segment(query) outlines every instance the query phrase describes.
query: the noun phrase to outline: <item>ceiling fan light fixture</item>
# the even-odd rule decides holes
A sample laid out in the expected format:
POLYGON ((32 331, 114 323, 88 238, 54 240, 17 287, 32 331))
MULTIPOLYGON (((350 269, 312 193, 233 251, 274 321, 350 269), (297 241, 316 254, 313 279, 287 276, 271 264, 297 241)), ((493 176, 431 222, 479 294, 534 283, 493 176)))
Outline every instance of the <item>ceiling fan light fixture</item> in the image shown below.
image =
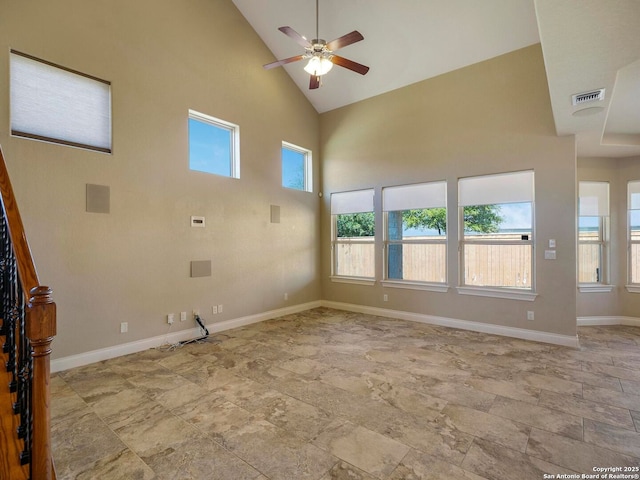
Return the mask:
POLYGON ((308 63, 304 68, 305 71, 311 75, 321 76, 329 72, 332 68, 333 64, 328 58, 314 55, 310 59, 308 63))

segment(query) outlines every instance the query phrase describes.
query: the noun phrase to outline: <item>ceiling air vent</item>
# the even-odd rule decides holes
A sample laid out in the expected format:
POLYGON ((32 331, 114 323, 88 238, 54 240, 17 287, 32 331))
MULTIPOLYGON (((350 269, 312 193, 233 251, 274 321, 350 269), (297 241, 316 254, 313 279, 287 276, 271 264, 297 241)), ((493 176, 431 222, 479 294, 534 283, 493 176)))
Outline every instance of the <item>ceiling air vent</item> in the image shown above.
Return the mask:
POLYGON ((572 103, 574 106, 581 105, 587 103, 604 100, 605 88, 600 89, 582 93, 572 95, 572 103))

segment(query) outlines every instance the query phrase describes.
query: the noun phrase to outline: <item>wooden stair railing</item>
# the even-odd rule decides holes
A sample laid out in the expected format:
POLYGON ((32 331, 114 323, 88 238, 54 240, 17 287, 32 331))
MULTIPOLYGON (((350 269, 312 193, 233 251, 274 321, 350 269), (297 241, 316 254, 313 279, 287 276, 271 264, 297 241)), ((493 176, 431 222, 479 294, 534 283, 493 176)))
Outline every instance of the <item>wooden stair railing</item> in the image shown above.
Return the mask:
POLYGON ((23 480, 55 480, 51 446, 50 403, 50 363, 51 343, 56 333, 56 308, 50 287, 40 285, 10 181, 4 157, 0 148, 0 323, 0 336, 2 365, 7 366, 0 376, 0 433, 4 448, 0 452, 0 479, 23 480))

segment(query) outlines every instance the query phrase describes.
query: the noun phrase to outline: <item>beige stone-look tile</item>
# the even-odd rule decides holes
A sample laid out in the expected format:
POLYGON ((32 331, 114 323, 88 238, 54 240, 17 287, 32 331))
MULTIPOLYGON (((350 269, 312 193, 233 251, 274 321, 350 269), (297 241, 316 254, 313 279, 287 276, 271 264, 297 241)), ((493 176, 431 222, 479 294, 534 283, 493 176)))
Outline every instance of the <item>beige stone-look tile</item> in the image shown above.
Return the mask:
POLYGON ((378 480, 377 478, 359 469, 358 468, 343 461, 339 461, 336 465, 327 472, 320 480, 378 480))
POLYGON ((390 480, 441 480, 445 479, 468 480, 485 480, 487 479, 464 469, 415 450, 411 450, 404 458, 398 466, 387 479, 390 480))
POLYGON ((466 380, 466 383, 475 389, 496 395, 534 404, 538 403, 538 399, 540 392, 540 388, 527 385, 514 384, 513 382, 483 377, 477 377, 466 380))
POLYGON ((496 399, 496 395, 492 393, 488 393, 474 388, 470 385, 453 381, 450 382, 442 379, 437 379, 421 376, 417 376, 413 382, 404 384, 407 388, 435 397, 445 400, 449 403, 451 403, 483 411, 488 411, 496 399))
POLYGON ((180 375, 165 369, 164 370, 153 372, 149 372, 129 377, 127 379, 129 383, 149 395, 157 395, 172 389, 184 387, 192 383, 180 375))
POLYGON ((333 417, 321 409, 317 407, 301 401, 290 396, 278 393, 277 396, 273 397, 262 407, 255 410, 255 412, 264 415, 264 418, 273 424, 284 429, 295 433, 304 438, 311 439, 321 432, 333 419, 333 417))
POLYGON ((638 459, 630 456, 621 454, 608 449, 541 430, 533 429, 531 433, 526 454, 572 470, 579 473, 592 473, 594 467, 611 466, 621 467, 638 465, 638 459))
POLYGON ((209 438, 201 438, 158 453, 144 459, 156 473, 158 479, 167 480, 179 479, 184 480, 251 480, 258 479, 262 476, 257 470, 222 447, 209 438))
POLYGON ((451 405, 447 405, 435 422, 454 427, 461 431, 502 445, 523 452, 525 451, 531 427, 500 417, 491 414, 461 406, 451 405))
POLYGON ((548 390, 563 394, 574 395, 582 395, 582 383, 566 380, 548 375, 543 375, 532 373, 517 376, 514 381, 519 384, 525 384, 535 388, 548 390))
POLYGON ((602 422, 619 427, 633 430, 634 427, 632 419, 628 409, 620 408, 611 406, 574 396, 559 394, 543 390, 541 394, 539 405, 540 406, 562 411, 574 415, 602 422))
POLYGON ((607 388, 612 390, 621 391, 620 380, 616 378, 606 375, 579 370, 555 366, 539 365, 535 364, 530 371, 543 375, 557 377, 566 380, 574 382, 586 384, 603 388, 607 388))
POLYGON ((214 390, 232 381, 237 380, 237 376, 230 370, 206 361, 207 362, 196 362, 188 369, 186 365, 181 368, 180 375, 189 381, 198 385, 208 390, 214 390))
POLYGON ((264 420, 255 420, 238 425, 222 434, 219 442, 227 449, 261 472, 269 478, 283 480, 315 480, 320 478, 339 461, 330 454, 303 439, 283 430, 264 420))
POLYGON ((624 428, 620 428, 607 424, 586 419, 584 420, 584 441, 593 444, 628 455, 636 457, 640 466, 640 433, 636 432, 635 429, 631 430, 624 428))
POLYGON ((103 370, 98 372, 94 372, 90 370, 83 370, 82 373, 74 372, 68 376, 63 376, 63 378, 72 389, 89 404, 104 396, 112 395, 121 391, 121 390, 133 387, 128 381, 103 366, 103 370))
POLYGON ((160 392, 156 392, 149 395, 149 398, 153 399, 154 401, 168 410, 172 410, 191 402, 211 394, 211 392, 194 383, 191 383, 180 387, 160 392))
POLYGON ((307 358, 295 358, 278 363, 278 366, 283 369, 288 370, 301 376, 314 377, 319 375, 330 367, 325 364, 315 360, 307 358))
POLYGON ((581 440, 583 433, 583 425, 581 417, 562 412, 548 408, 508 399, 500 396, 488 412, 499 417, 504 417, 523 424, 553 432, 575 439, 581 440))
POLYGON ((631 381, 627 380, 620 380, 620 382, 622 386, 622 392, 640 396, 640 382, 631 381))
POLYGON ((613 391, 606 389, 584 385, 583 397, 588 400, 622 408, 633 409, 638 410, 638 405, 640 405, 640 395, 629 393, 613 391))
POLYGON ((407 446, 380 434, 349 422, 335 422, 311 442, 317 446, 337 457, 376 477, 383 478, 392 472, 409 450, 407 446))
POLYGON ((130 388, 112 395, 101 397, 92 403, 92 409, 113 430, 129 424, 141 421, 153 414, 161 414, 165 411, 162 406, 151 400, 142 392, 134 388, 130 388))
POLYGON ((640 382, 640 370, 636 369, 605 365, 597 363, 585 362, 583 366, 583 369, 588 372, 604 374, 621 379, 634 381, 636 382, 640 382))
POLYGON ((143 459, 183 444, 204 436, 196 428, 180 418, 165 411, 153 412, 143 420, 125 425, 115 430, 119 437, 139 456, 143 459))
POLYGON ((640 412, 636 411, 630 411, 631 415, 635 425, 636 431, 640 432, 640 412))
POLYGON ((54 425, 70 417, 79 417, 91 412, 90 408, 84 400, 59 376, 53 376, 50 381, 51 389, 51 424, 54 425))
POLYGON ((576 473, 548 462, 482 439, 476 439, 470 448, 461 466, 465 469, 488 479, 496 479, 541 480, 545 474, 552 475, 560 473, 576 473))
POLYGON ((125 451, 127 447, 118 436, 105 425, 95 413, 91 412, 78 417, 70 417, 52 426, 51 432, 52 438, 52 449, 58 478, 65 478, 92 466, 97 462, 105 458, 120 454, 125 451))
POLYGON ((196 428, 204 434, 208 435, 217 440, 223 437, 225 433, 237 427, 238 426, 257 419, 262 419, 262 415, 256 415, 232 403, 228 402, 216 404, 211 402, 206 396, 176 409, 173 412, 183 420, 196 428))
POLYGON ((279 392, 270 387, 250 379, 244 378, 237 376, 236 379, 216 389, 212 390, 212 394, 218 395, 225 401, 231 402, 245 409, 252 411, 263 406, 271 399, 277 396, 279 392))
MULTIPOLYGON (((159 478, 155 474, 153 470, 131 451, 127 449, 112 455, 103 458, 97 461, 93 464, 74 473, 73 479, 78 480, 118 480, 122 479, 139 480, 153 480, 159 478)), ((58 472, 58 478, 62 478, 58 472)))

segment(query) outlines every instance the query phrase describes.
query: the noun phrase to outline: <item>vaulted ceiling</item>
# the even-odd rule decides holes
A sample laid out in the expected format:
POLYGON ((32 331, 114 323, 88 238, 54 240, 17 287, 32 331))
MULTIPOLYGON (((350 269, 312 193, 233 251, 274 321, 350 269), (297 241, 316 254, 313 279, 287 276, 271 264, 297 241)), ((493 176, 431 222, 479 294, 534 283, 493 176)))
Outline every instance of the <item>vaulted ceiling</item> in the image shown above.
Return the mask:
MULTIPOLYGON (((638 0, 455 0, 319 0, 319 38, 330 41, 356 29, 363 34, 364 40, 339 50, 338 55, 372 67, 365 77, 337 66, 324 77, 321 88, 309 91, 309 76, 303 69, 305 62, 292 63, 283 67, 318 112, 322 113, 512 51, 537 43, 542 44, 557 135, 576 134, 579 156, 623 157, 640 155, 640 4, 638 0), (572 95, 605 87, 604 101, 572 106, 572 95)), ((278 27, 289 26, 309 39, 316 38, 316 0, 232 0, 273 54, 265 63, 303 53, 302 47, 279 31, 278 27)))

